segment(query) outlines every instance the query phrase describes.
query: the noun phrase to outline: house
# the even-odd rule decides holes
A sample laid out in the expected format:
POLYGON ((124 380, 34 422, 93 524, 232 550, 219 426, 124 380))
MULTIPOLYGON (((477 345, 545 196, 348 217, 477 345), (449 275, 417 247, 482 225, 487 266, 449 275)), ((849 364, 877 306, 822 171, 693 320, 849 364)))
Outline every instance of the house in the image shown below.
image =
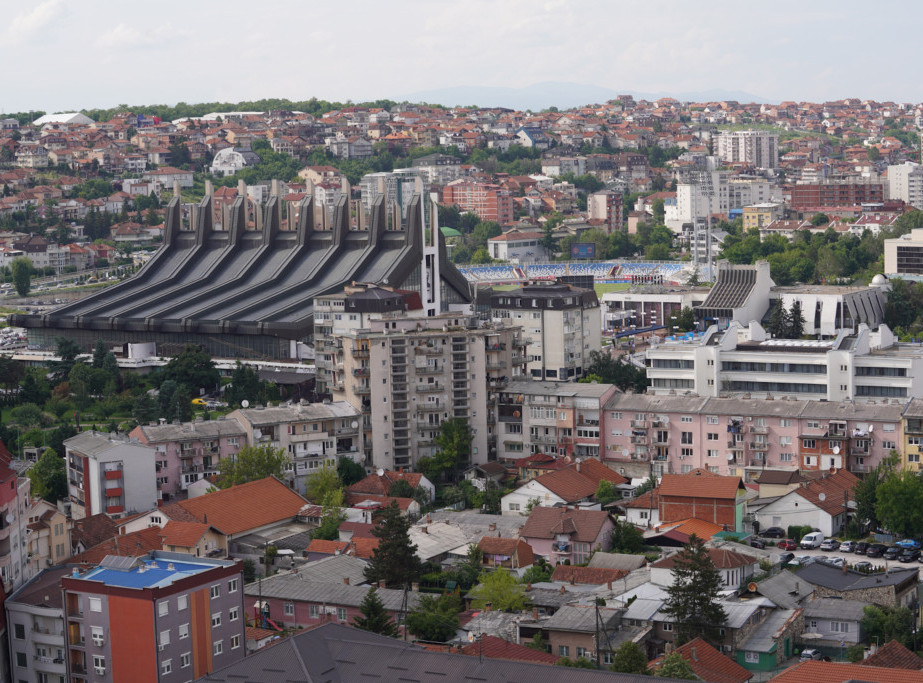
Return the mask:
POLYGON ((531 546, 535 554, 554 564, 560 564, 569 560, 571 564, 581 564, 586 562, 593 550, 608 550, 611 545, 610 535, 614 525, 608 513, 600 511, 554 507, 536 506, 532 510, 528 520, 520 532, 521 538, 531 546))
POLYGON ((86 564, 95 565, 100 563, 108 556, 131 557, 139 557, 153 551, 163 550, 163 541, 160 527, 154 526, 123 534, 117 534, 89 548, 82 553, 73 555, 70 559, 70 563, 77 565, 86 564))
POLYGON ((912 606, 916 599, 916 587, 919 572, 918 568, 893 568, 885 573, 866 574, 850 569, 844 570, 825 563, 813 563, 802 568, 797 574, 798 580, 814 585, 815 598, 836 597, 847 600, 857 600, 881 606, 912 606))
POLYGON ((629 573, 621 569, 584 567, 559 564, 555 568, 551 578, 551 582, 561 582, 575 584, 584 584, 601 586, 606 584, 611 588, 612 582, 624 577, 629 573))
POLYGON ((545 639, 549 644, 551 653, 559 657, 584 658, 595 661, 597 654, 597 644, 605 650, 614 650, 623 642, 633 639, 641 633, 641 628, 621 623, 624 610, 615 608, 570 604, 563 606, 548 618, 538 620, 537 624, 526 620, 520 622, 520 629, 539 626, 545 639), (598 640, 601 627, 609 635, 609 643, 598 640))
POLYGON ((570 505, 589 502, 595 495, 601 481, 605 480, 616 486, 627 483, 627 479, 594 458, 585 458, 571 463, 564 468, 541 475, 501 498, 501 510, 503 514, 521 514, 530 504, 548 506, 563 504, 570 505))
POLYGON ((788 668, 777 675, 772 679, 772 683, 842 683, 846 681, 874 681, 878 683, 923 683, 923 672, 900 669, 887 668, 858 664, 809 660, 788 668))
POLYGON ((833 536, 845 525, 848 513, 854 506, 853 488, 859 479, 846 469, 835 469, 820 477, 794 489, 760 508, 754 515, 761 527, 798 525, 810 526, 823 532, 825 536, 833 536))
POLYGON ((484 634, 476 638, 474 642, 464 646, 459 650, 463 654, 483 658, 539 663, 553 665, 560 659, 556 655, 523 645, 518 644, 496 636, 484 634))
POLYGON ((639 527, 659 527, 660 523, 658 490, 654 489, 628 500, 620 500, 613 503, 614 507, 622 511, 627 522, 639 527))
POLYGON ((908 649, 894 639, 879 648, 876 652, 859 663, 865 666, 872 666, 896 669, 905 669, 915 671, 923 670, 923 659, 918 655, 908 649))
POLYGON ((483 552, 482 565, 491 568, 501 567, 509 569, 525 569, 533 564, 533 554, 532 547, 522 539, 506 538, 494 536, 485 536, 478 542, 478 548, 483 552))
POLYGON ((430 502, 435 499, 435 486, 423 474, 410 472, 396 472, 382 469, 378 470, 346 488, 349 493, 370 494, 390 497, 393 484, 398 481, 404 481, 414 490, 418 487, 424 488, 428 493, 430 502))
POLYGON ((764 469, 754 481, 759 486, 759 498, 770 498, 784 495, 810 481, 799 469, 764 469))
MULTIPOLYGON (((744 683, 753 677, 753 673, 738 664, 732 659, 717 650, 702 638, 695 638, 674 650, 689 664, 695 674, 700 680, 715 683, 744 683)), ((659 657, 648 664, 649 670, 656 671, 663 664, 663 657, 659 657)))
MULTIPOLYGON (((706 548, 707 553, 712 563, 721 575, 722 585, 728 590, 734 590, 746 585, 748 581, 756 572, 758 568, 758 560, 753 556, 729 550, 716 548, 706 548)), ((673 570, 681 553, 675 553, 650 565, 651 571, 651 581, 662 586, 671 586, 674 581, 673 570)))
POLYGON ((747 495, 747 491, 740 477, 717 475, 703 469, 697 469, 685 474, 664 474, 657 490, 660 521, 667 522, 693 518, 711 522, 733 531, 742 531, 747 495))
POLYGON ((189 522, 170 520, 161 529, 163 549, 170 552, 184 553, 198 557, 205 557, 218 555, 222 553, 221 549, 226 547, 227 543, 222 533, 209 524, 194 522, 189 522))
POLYGON ((73 520, 71 531, 72 554, 76 554, 84 552, 89 548, 97 545, 107 539, 119 534, 119 524, 103 512, 78 520, 73 520))
POLYGON ((70 525, 66 515, 48 501, 37 499, 28 510, 27 539, 28 556, 33 566, 28 575, 35 575, 44 568, 62 563, 71 556, 71 546, 70 525))
POLYGON ((812 647, 834 651, 839 650, 844 642, 847 647, 865 641, 865 634, 861 623, 864 616, 864 607, 868 604, 857 600, 826 597, 806 602, 804 606, 804 632, 801 638, 812 647))

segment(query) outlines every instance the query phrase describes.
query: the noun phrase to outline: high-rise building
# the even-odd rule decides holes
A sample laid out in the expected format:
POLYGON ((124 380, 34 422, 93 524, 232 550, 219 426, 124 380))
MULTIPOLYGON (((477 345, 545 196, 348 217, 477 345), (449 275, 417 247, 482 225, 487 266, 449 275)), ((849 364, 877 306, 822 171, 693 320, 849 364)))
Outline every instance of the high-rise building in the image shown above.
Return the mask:
POLYGON ((494 185, 462 179, 448 184, 443 190, 442 201, 444 205, 457 205, 462 212, 469 212, 477 214, 482 221, 494 221, 502 225, 512 223, 514 218, 513 198, 510 192, 494 185))
POLYGON ((902 200, 918 209, 923 209, 923 165, 911 162, 907 162, 900 165, 892 165, 888 167, 888 198, 894 200, 902 200))
POLYGON ((730 163, 745 163, 758 168, 772 169, 778 167, 779 163, 778 143, 779 139, 779 134, 756 130, 747 130, 743 131, 728 131, 719 133, 716 138, 716 154, 722 161, 730 163))
POLYGON ((192 680, 243 659, 246 648, 242 566, 239 562, 196 558, 185 554, 156 551, 141 557, 107 556, 100 565, 83 572, 74 568, 72 574, 61 579, 65 628, 67 672, 71 681, 110 681, 163 682, 192 680))
POLYGON ((605 190, 588 195, 588 219, 597 219, 605 221, 606 232, 610 234, 617 231, 621 231, 623 227, 623 195, 619 192, 605 190))

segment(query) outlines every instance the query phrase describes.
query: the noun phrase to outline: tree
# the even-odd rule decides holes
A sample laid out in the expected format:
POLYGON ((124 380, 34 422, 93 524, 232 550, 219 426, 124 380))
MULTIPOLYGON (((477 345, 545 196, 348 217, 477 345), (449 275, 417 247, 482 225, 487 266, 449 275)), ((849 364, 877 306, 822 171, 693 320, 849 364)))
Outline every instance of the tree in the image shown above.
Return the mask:
POLYGON ((231 375, 231 380, 225 391, 225 397, 228 403, 233 406, 238 405, 245 399, 252 403, 261 400, 261 383, 258 375, 254 369, 248 365, 243 365, 238 361, 231 375))
POLYGON ((399 479, 392 483, 388 495, 394 497, 413 498, 414 494, 414 489, 408 481, 404 479, 399 479))
POLYGON ((668 597, 663 611, 675 621, 676 637, 676 644, 680 645, 698 636, 702 636, 714 643, 718 641, 718 630, 725 622, 727 617, 723 606, 717 602, 717 596, 722 587, 722 582, 720 574, 712 562, 702 539, 692 535, 684 548, 676 557, 673 572, 673 584, 667 588, 668 597))
POLYGON ((542 558, 536 558, 535 563, 523 573, 521 580, 523 584, 529 584, 545 582, 550 580, 554 569, 542 558))
POLYGON ((108 351, 104 341, 102 339, 98 339, 94 347, 91 364, 93 368, 101 369, 106 355, 108 351))
POLYGON ((62 337, 57 339, 55 355, 60 359, 50 364, 52 372, 52 378, 55 384, 57 384, 67 379, 74 366, 77 362, 77 358, 83 351, 77 342, 67 338, 62 337))
POLYGON ((645 369, 637 367, 621 358, 613 358, 608 354, 597 351, 590 351, 589 362, 585 367, 585 371, 588 378, 594 375, 602 382, 615 385, 624 391, 633 391, 637 393, 644 393, 647 389, 647 377, 645 369))
POLYGON ((378 595, 375 587, 371 587, 366 594, 359 607, 360 615, 353 619, 353 625, 357 628, 389 637, 397 637, 398 629, 386 610, 382 601, 378 595))
POLYGON ((336 472, 341 483, 345 488, 362 480, 366 475, 364 467, 348 456, 341 456, 338 458, 336 472))
POLYGON ((11 263, 11 267, 14 286, 18 295, 25 296, 29 294, 31 283, 31 277, 34 271, 33 265, 30 260, 24 257, 16 257, 11 263))
POLYGON ((900 465, 900 455, 892 449, 888 457, 884 459, 864 477, 857 482, 853 489, 853 493, 856 506, 855 518, 862 524, 868 524, 873 528, 878 528, 880 524, 876 511, 877 495, 879 485, 900 465))
POLYGON ((643 534, 639 529, 629 522, 617 519, 610 534, 611 552, 631 554, 640 554, 644 552, 645 544, 643 534))
POLYGON ((322 468, 314 472, 311 476, 307 478, 305 490, 305 497, 309 500, 320 505, 328 494, 342 489, 342 485, 338 477, 336 468, 325 463, 322 468))
POLYGON ((431 464, 432 473, 438 476, 447 476, 454 480, 454 474, 459 467, 464 466, 469 462, 473 437, 468 421, 464 418, 452 418, 440 424, 440 431, 434 439, 437 449, 431 464))
POLYGON ((24 379, 26 374, 24 366, 19 362, 14 360, 9 356, 0 355, 0 386, 8 392, 11 392, 18 388, 20 384, 24 379))
POLYGON ((777 299, 774 304, 767 327, 767 331, 775 338, 783 338, 787 337, 790 327, 788 314, 781 299, 777 299))
POLYGON ((312 534, 311 538, 332 541, 339 539, 339 527, 346 519, 346 515, 343 509, 343 505, 344 497, 342 488, 327 493, 322 500, 322 505, 323 509, 319 526, 312 534))
POLYGON ((826 214, 822 213, 814 214, 810 220, 810 222, 813 226, 817 227, 828 224, 830 220, 826 214))
POLYGON ((371 529, 372 534, 380 540, 378 546, 374 551, 369 564, 365 569, 365 577, 371 584, 383 581, 390 586, 404 587, 409 585, 419 577, 422 572, 422 564, 416 554, 417 548, 409 539, 410 521, 402 515, 396 501, 392 501, 391 505, 384 509, 380 523, 371 529))
POLYGON ((611 482, 607 480, 601 479, 595 494, 596 501, 602 506, 604 506, 621 497, 611 482))
POLYGON ((32 492, 50 502, 54 503, 67 496, 67 476, 65 462, 54 450, 47 448, 29 472, 29 477, 32 483, 32 492))
POLYGON ((287 458, 284 449, 265 446, 244 446, 236 455, 220 460, 220 466, 221 474, 219 480, 219 488, 225 488, 273 476, 280 478, 284 475, 284 468, 287 458))
POLYGON ((800 300, 795 299, 788 314, 789 330, 789 339, 800 339, 804 333, 805 321, 800 300))
POLYGON ((628 639, 620 645, 618 649, 613 652, 612 663, 609 668, 614 672, 648 675, 649 671, 647 665, 648 659, 642 648, 636 643, 628 639))
POLYGON ((881 643, 885 643, 893 639, 906 646, 911 645, 914 631, 914 612, 906 606, 888 606, 868 605, 863 608, 864 615, 861 622, 869 642, 874 639, 881 643))
POLYGON ((421 595, 417 607, 409 612, 407 616, 407 629, 421 640, 432 642, 446 642, 454 636, 459 625, 457 604, 450 595, 442 595, 437 597, 432 595, 421 595))
POLYGON ((699 680, 697 676, 688 662, 679 653, 674 651, 664 657, 661 664, 656 670, 654 675, 657 677, 670 678, 685 680, 699 680))
POLYGON ((163 370, 163 380, 173 380, 180 384, 186 384, 194 389, 211 388, 220 385, 220 376, 210 355, 195 344, 188 344, 184 351, 170 360, 163 370))
POLYGON ((689 332, 696 329, 696 323, 694 311, 691 307, 687 306, 682 308, 679 315, 676 319, 675 324, 678 332, 689 332))
POLYGON ((876 516, 883 526, 899 536, 918 536, 923 529, 923 481, 918 474, 909 470, 892 471, 877 488, 876 494, 875 511, 876 516))
POLYGON ((474 598, 473 605, 475 609, 484 609, 489 607, 497 611, 517 611, 525 609, 529 601, 525 593, 525 586, 518 581, 516 577, 504 568, 497 568, 496 570, 482 573, 479 579, 479 583, 468 594, 474 598))

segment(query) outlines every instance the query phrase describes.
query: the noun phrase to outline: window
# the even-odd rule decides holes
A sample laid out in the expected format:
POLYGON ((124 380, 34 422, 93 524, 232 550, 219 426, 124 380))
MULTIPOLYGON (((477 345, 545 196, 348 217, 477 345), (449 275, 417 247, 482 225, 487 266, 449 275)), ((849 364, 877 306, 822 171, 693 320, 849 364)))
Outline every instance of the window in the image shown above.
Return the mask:
POLYGON ((188 638, 189 634, 189 623, 185 623, 178 626, 178 638, 183 639, 188 638))
POLYGON ((694 449, 690 448, 681 448, 680 456, 683 457, 691 457, 694 453, 694 449))
POLYGON ((718 416, 706 416, 706 423, 710 425, 714 425, 718 424, 718 416))
POLYGON ((793 437, 789 436, 780 436, 780 446, 787 447, 791 446, 793 442, 793 437))
POLYGON ((294 602, 285 602, 283 608, 284 615, 289 616, 293 616, 295 613, 294 602))
POLYGON ((682 416, 681 417, 681 422, 684 423, 691 423, 694 421, 693 420, 692 416, 686 415, 682 416))
POLYGON ((847 622, 831 621, 831 631, 835 633, 849 633, 849 623, 847 622))
POLYGON ((780 419, 780 427, 784 428, 788 428, 792 427, 793 423, 794 422, 790 419, 780 419))
POLYGON ((234 621, 238 620, 239 616, 239 607, 234 607, 229 610, 229 621, 234 621))
POLYGON ((14 638, 20 640, 25 639, 25 629, 23 624, 14 624, 14 638))
POLYGON ((623 419, 622 414, 621 412, 611 412, 610 415, 611 419, 618 420, 619 420, 623 419))
POLYGON ((231 593, 237 592, 238 588, 238 579, 234 579, 229 581, 228 586, 228 592, 231 593))
POLYGON ((27 657, 26 653, 22 652, 16 652, 16 665, 19 667, 27 667, 28 665, 27 657))
POLYGON ((614 656, 612 652, 603 652, 603 664, 610 665, 614 663, 614 656))
POLYGON ((807 428, 812 429, 819 429, 820 426, 818 421, 813 421, 809 420, 808 422, 807 420, 807 428))
POLYGON ((718 456, 718 450, 714 449, 709 449, 707 452, 707 457, 712 458, 717 458, 718 456))
POLYGON ((509 503, 508 508, 511 511, 518 511, 522 508, 521 507, 519 503, 509 503))
POLYGON ((816 449, 816 439, 802 439, 802 447, 805 449, 816 449))
POLYGON ((217 640, 213 645, 213 655, 217 656, 223 654, 223 640, 217 640))
POLYGON ((785 452, 780 454, 780 461, 785 462, 789 462, 793 460, 793 453, 787 452, 785 452))
POLYGON ((681 434, 681 443, 684 444, 689 444, 689 445, 693 444, 693 433, 684 431, 681 434))
POLYGON ((177 597, 177 610, 181 611, 187 609, 188 605, 188 596, 184 594, 177 597))
POLYGON ((817 621, 815 620, 811 620, 810 623, 810 627, 812 630, 816 630, 817 628, 817 621))
POLYGON ((210 598, 214 599, 220 597, 220 587, 219 585, 215 585, 210 587, 210 598))
POLYGON ((106 667, 106 661, 105 656, 99 655, 93 655, 93 665, 97 672, 104 675, 106 667))
POLYGON ((172 673, 172 659, 167 659, 162 662, 161 667, 161 674, 164 675, 172 673))
POLYGON ((161 631, 159 637, 159 643, 162 647, 170 644, 170 631, 168 628, 167 630, 161 631))
POLYGON ((896 442, 892 441, 884 440, 882 442, 882 448, 886 450, 896 449, 896 442))
POLYGON ((89 597, 88 599, 89 611, 94 612, 102 612, 101 602, 101 598, 95 597, 89 597))
POLYGON ((588 653, 586 648, 581 647, 577 647, 576 650, 576 654, 578 658, 583 657, 587 657, 588 653))
POLYGON ((211 623, 212 627, 221 627, 221 612, 212 614, 211 619, 211 623))
POLYGON ((103 627, 99 626, 91 626, 91 634, 93 645, 101 648, 104 644, 104 634, 103 627))
POLYGON ((180 657, 180 662, 181 668, 188 668, 191 664, 191 653, 183 653, 180 657))
POLYGON ((238 649, 240 646, 240 637, 239 635, 235 635, 230 639, 231 649, 238 649))
POLYGON ((709 432, 708 434, 707 432, 707 440, 710 441, 718 441, 719 437, 718 433, 713 433, 709 432))
POLYGON ((163 600, 158 603, 158 616, 164 616, 168 615, 169 611, 169 605, 167 600, 163 600))
POLYGON ((339 621, 345 622, 347 619, 347 612, 346 608, 338 607, 337 610, 337 617, 339 621))
POLYGON ((895 430, 895 425, 893 424, 884 424, 882 427, 883 432, 894 432, 895 430))
POLYGON ((309 605, 309 617, 313 618, 317 618, 319 616, 319 612, 318 605, 311 604, 313 605, 309 605))
POLYGON ((664 622, 662 625, 662 630, 666 632, 670 632, 673 631, 673 624, 668 622, 664 622))
POLYGON ((745 651, 745 663, 753 663, 758 664, 760 656, 759 652, 751 651, 745 651))
POLYGON ((564 645, 560 645, 559 648, 559 656, 566 657, 570 656, 569 655, 569 646, 564 645))

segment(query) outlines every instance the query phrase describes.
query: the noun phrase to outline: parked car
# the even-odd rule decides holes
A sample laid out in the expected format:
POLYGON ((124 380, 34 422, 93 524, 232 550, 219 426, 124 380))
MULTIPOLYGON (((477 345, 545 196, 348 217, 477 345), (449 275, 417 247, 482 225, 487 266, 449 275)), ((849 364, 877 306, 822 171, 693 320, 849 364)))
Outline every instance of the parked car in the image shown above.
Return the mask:
POLYGON ((856 544, 854 552, 858 555, 865 555, 871 544, 869 542, 861 541, 856 544))
POLYGON ((898 541, 895 545, 903 549, 908 549, 921 550, 921 544, 919 541, 912 539, 903 539, 898 541))
POLYGON ((766 545, 765 541, 755 537, 750 539, 750 546, 756 548, 761 549, 765 549, 766 545))
POLYGON ((811 648, 807 648, 802 651, 800 657, 800 661, 815 660, 822 660, 823 656, 819 650, 811 648))
POLYGON ((869 545, 865 555, 870 558, 883 557, 884 553, 888 550, 888 545, 877 543, 869 545))
POLYGON ((864 573, 868 573, 872 571, 873 567, 872 563, 867 561, 861 561, 853 565, 853 569, 864 573))
POLYGON ((789 552, 780 555, 780 565, 783 566, 790 563, 794 558, 794 554, 789 552))
POLYGON ((779 542, 777 547, 782 550, 793 551, 797 549, 797 544, 794 540, 790 539, 784 539, 779 542))
POLYGON ((812 556, 802 555, 804 556, 798 556, 788 562, 790 564, 804 566, 814 563, 816 559, 812 556))
POLYGON ((913 562, 919 560, 921 556, 921 550, 919 549, 907 548, 903 550, 898 558, 899 562, 906 563, 913 562))
POLYGON ((801 539, 800 546, 803 549, 814 549, 819 548, 824 541, 824 536, 822 532, 812 532, 807 534, 801 539))
POLYGON ((835 539, 830 538, 823 541, 820 546, 820 550, 825 551, 831 551, 838 550, 840 546, 840 542, 835 539))
POLYGON ((781 539, 786 537, 785 531, 780 527, 770 527, 761 532, 761 536, 769 538, 777 538, 781 539))
POLYGON ((845 552, 850 553, 856 551, 856 542, 848 540, 841 543, 839 549, 840 552, 845 552))
POLYGON ((893 546, 886 549, 883 553, 882 557, 886 560, 895 560, 899 557, 903 550, 897 546, 893 546))
POLYGON ((827 558, 822 558, 822 562, 839 568, 843 567, 846 563, 845 559, 839 556, 834 556, 827 558))
POLYGON ((196 398, 192 399, 191 403, 196 406, 203 406, 203 407, 207 405, 207 403, 204 399, 200 398, 196 398))

